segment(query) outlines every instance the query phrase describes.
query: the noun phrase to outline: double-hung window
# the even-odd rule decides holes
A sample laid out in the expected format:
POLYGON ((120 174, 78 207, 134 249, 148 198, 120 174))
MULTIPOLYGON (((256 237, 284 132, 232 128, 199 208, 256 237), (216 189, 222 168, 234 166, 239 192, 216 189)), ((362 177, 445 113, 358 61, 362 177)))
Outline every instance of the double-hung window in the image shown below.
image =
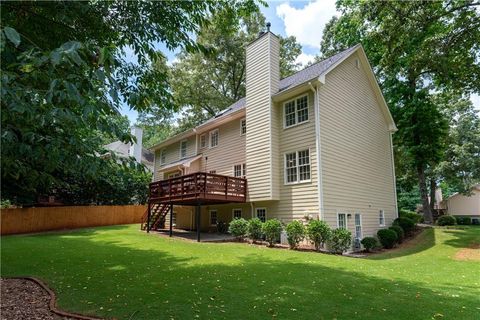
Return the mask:
POLYGON ((380 210, 379 213, 379 226, 385 226, 385 219, 384 210, 380 210))
POLYGON ((360 213, 355 213, 355 239, 362 239, 362 218, 360 213))
POLYGON ((183 141, 181 141, 180 146, 180 158, 183 159, 187 157, 187 141, 185 140, 183 141))
POLYGON ((240 122, 240 134, 242 135, 246 134, 246 119, 241 119, 240 122))
POLYGON ((207 138, 206 134, 202 134, 200 137, 200 148, 204 148, 207 147, 207 138))
POLYGON ((284 105, 284 124, 285 128, 286 128, 308 121, 309 117, 308 108, 308 95, 305 95, 287 102, 284 105))
POLYGON ((165 164, 166 160, 166 150, 164 149, 163 148, 160 152, 160 163, 161 165, 165 164))
POLYGON ((210 148, 216 147, 218 145, 219 139, 219 133, 218 129, 214 129, 216 130, 210 131, 210 148))
POLYGON ((246 164, 244 163, 242 164, 234 165, 234 177, 246 177, 246 164))
POLYGON ((242 209, 234 209, 232 210, 233 218, 234 219, 240 219, 242 216, 242 209))
POLYGON ((266 208, 257 208, 256 211, 256 217, 259 219, 263 222, 267 221, 266 220, 266 208))
POLYGON ((217 225, 217 210, 210 210, 210 224, 213 226, 217 225))
POLYGON ((337 216, 337 227, 340 229, 345 229, 347 228, 347 224, 346 215, 345 213, 338 213, 337 216))
POLYGON ((309 149, 298 151, 285 154, 285 183, 294 183, 301 182, 310 181, 311 177, 311 171, 310 160, 309 149))

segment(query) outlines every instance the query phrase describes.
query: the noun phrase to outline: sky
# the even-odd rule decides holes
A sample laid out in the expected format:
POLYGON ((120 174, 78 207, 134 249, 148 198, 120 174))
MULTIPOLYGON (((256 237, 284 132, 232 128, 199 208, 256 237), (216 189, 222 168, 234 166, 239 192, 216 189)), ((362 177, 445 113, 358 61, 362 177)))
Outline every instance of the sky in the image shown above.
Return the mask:
MULTIPOLYGON (((268 1, 268 7, 261 7, 262 12, 271 24, 271 32, 284 36, 295 36, 297 40, 302 46, 302 53, 296 60, 304 65, 313 60, 314 56, 319 53, 320 45, 325 25, 334 15, 338 16, 341 14, 336 11, 335 0, 292 1, 268 1)), ((120 112, 127 115, 131 123, 135 123, 137 116, 136 111, 130 109, 125 105, 120 112)), ((170 64, 174 61, 176 52, 168 51, 165 46, 159 42, 158 47, 167 57, 170 64)), ((477 110, 480 110, 480 96, 474 94, 471 98, 477 110)), ((130 59, 135 59, 131 56, 130 59)))

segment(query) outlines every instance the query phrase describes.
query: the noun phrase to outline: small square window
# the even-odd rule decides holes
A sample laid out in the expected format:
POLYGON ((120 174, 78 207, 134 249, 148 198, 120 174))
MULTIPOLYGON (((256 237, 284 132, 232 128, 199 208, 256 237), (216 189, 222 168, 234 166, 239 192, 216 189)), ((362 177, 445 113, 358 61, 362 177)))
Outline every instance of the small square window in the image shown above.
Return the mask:
POLYGON ((238 219, 242 218, 242 209, 233 209, 233 219, 238 219))
POLYGON ((256 211, 256 217, 262 221, 263 222, 267 221, 266 220, 266 209, 264 208, 257 208, 256 211))

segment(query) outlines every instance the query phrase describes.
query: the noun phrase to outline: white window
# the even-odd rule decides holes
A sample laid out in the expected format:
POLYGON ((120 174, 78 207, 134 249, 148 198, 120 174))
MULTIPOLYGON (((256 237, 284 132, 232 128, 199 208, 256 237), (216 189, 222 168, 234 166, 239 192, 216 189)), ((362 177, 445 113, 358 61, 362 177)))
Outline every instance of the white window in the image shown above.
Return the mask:
POLYGON ((217 224, 217 210, 210 210, 210 223, 212 226, 216 226, 217 224))
POLYGON ((160 156, 160 163, 161 165, 165 164, 166 160, 166 151, 164 148, 162 151, 161 149, 160 156))
POLYGON ((308 121, 309 117, 308 110, 308 95, 305 95, 287 102, 284 105, 284 124, 285 128, 286 128, 308 121))
POLYGON ((203 148, 207 147, 207 139, 206 134, 202 134, 200 137, 200 147, 203 148))
POLYGON ((234 165, 234 177, 246 177, 246 165, 245 163, 243 164, 234 165))
POLYGON ((246 119, 241 119, 240 122, 240 134, 242 135, 246 134, 246 119))
POLYGON ((347 225, 346 214, 344 213, 338 213, 337 216, 337 228, 346 229, 347 229, 347 225))
POLYGON ((362 217, 360 213, 355 213, 355 238, 358 239, 362 239, 362 217))
POLYGON ((266 208, 256 208, 256 217, 262 221, 263 222, 267 221, 266 220, 266 208))
POLYGON ((168 174, 168 179, 179 177, 181 176, 181 172, 180 171, 176 171, 168 174))
POLYGON ((181 159, 186 158, 187 154, 187 141, 185 140, 183 141, 181 141, 180 146, 180 157, 181 159))
POLYGON ((285 183, 294 183, 301 182, 310 181, 311 177, 309 151, 308 149, 304 150, 285 154, 285 183))
POLYGON ((385 226, 385 219, 384 210, 380 210, 379 213, 379 226, 385 226))
POLYGON ((210 148, 216 147, 218 145, 219 139, 219 132, 217 128, 216 130, 210 131, 210 148))
POLYGON ((242 218, 242 209, 233 209, 232 211, 233 219, 238 219, 242 218))

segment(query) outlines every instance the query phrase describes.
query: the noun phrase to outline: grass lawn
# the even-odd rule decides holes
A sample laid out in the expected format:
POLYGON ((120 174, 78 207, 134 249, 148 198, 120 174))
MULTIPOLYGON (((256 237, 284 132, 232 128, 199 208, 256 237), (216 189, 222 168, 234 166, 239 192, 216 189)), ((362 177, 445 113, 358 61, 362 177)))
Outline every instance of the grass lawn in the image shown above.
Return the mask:
POLYGON ((72 232, 25 236, 9 236, 1 238, 1 276, 31 275, 45 280, 58 294, 60 307, 66 310, 117 319, 190 319, 195 318, 264 319, 268 318, 289 319, 420 319, 480 319, 480 261, 455 261, 454 256, 460 250, 474 243, 480 243, 480 227, 467 227, 463 230, 431 229, 425 231, 418 237, 416 245, 363 259, 276 249, 230 243, 205 244, 165 238, 140 232, 138 224, 88 229, 72 232))

